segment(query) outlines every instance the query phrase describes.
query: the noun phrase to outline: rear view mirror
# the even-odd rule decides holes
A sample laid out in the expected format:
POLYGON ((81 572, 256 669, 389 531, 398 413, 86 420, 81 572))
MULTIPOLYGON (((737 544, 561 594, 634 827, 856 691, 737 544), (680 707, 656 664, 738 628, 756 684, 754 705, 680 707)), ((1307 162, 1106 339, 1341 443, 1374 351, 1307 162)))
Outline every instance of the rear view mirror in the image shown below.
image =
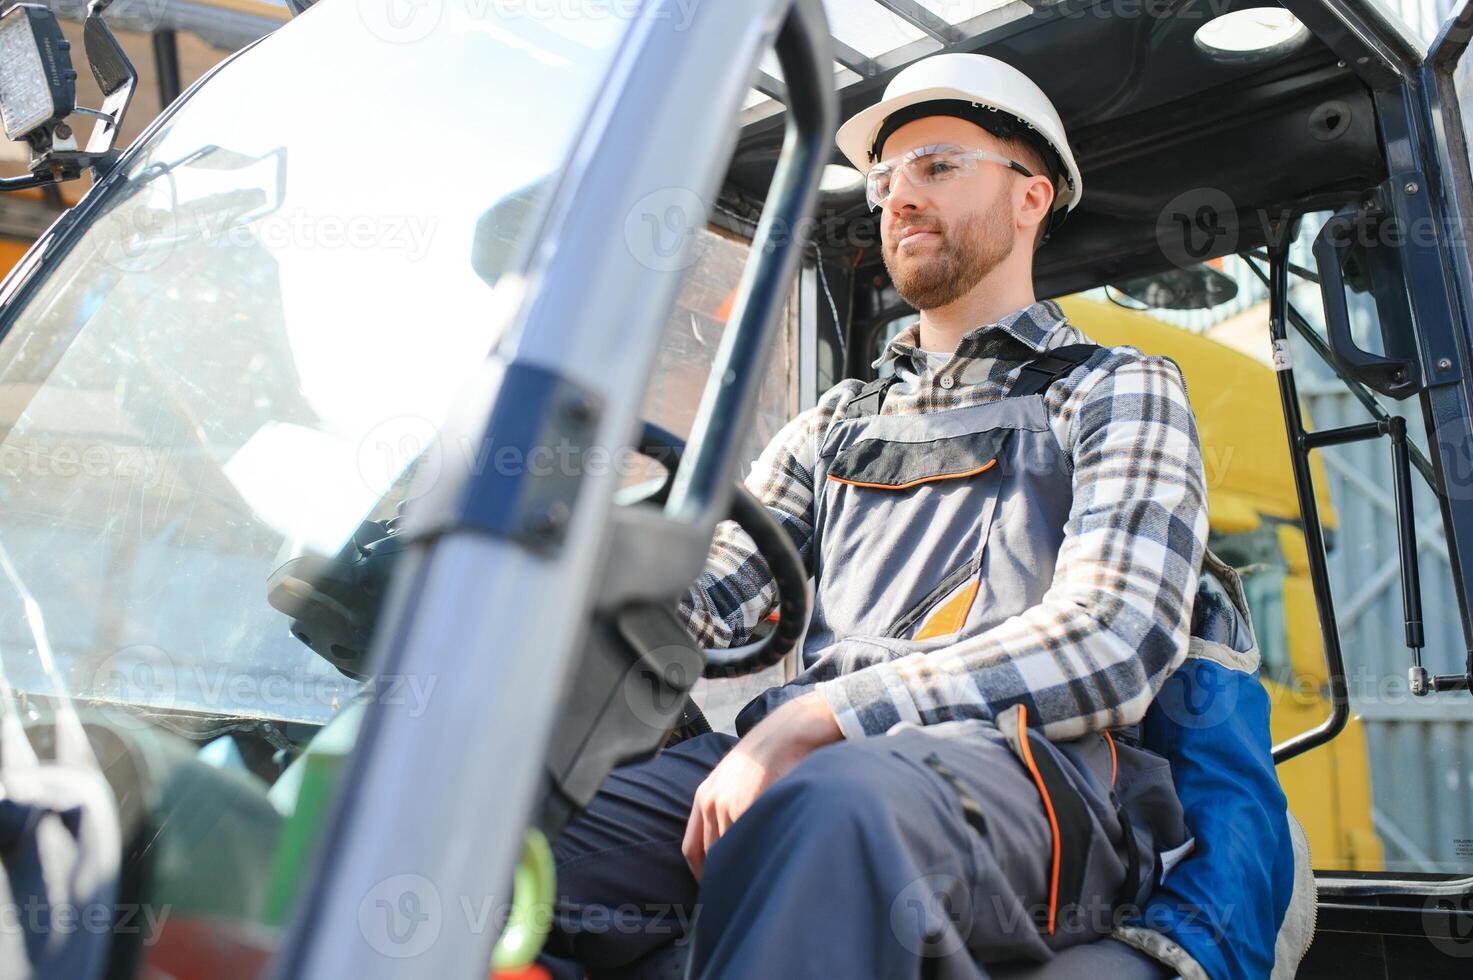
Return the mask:
POLYGON ((18 4, 0 16, 0 114, 6 139, 13 141, 25 140, 35 146, 43 140, 49 144, 50 130, 75 108, 75 73, 69 53, 70 44, 64 37, 54 14, 46 7, 30 4, 18 4))
POLYGON ((1185 268, 1174 269, 1155 275, 1109 284, 1110 298, 1121 305, 1132 306, 1115 295, 1120 294, 1137 304, 1134 308, 1144 309, 1194 310, 1211 308, 1236 298, 1238 286, 1232 278, 1211 266, 1203 264, 1185 268))
POLYGON ((88 141, 86 152, 93 155, 104 155, 111 152, 137 83, 137 72, 109 26, 101 19, 101 10, 107 4, 95 2, 84 24, 84 45, 93 75, 104 97, 100 118, 88 141))

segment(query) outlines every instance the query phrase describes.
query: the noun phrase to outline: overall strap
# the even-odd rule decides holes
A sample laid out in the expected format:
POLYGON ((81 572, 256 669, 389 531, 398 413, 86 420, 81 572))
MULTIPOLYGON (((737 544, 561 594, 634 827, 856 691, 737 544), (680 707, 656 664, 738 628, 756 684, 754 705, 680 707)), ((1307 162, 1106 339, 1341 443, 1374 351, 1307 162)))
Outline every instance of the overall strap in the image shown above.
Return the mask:
POLYGON ((865 384, 858 394, 846 405, 842 418, 847 419, 863 418, 878 415, 889 389, 899 381, 898 377, 893 374, 887 377, 876 379, 865 384))
MULTIPOLYGON (((1040 393, 1084 363, 1101 347, 1090 342, 1062 346, 1048 351, 1025 363, 1019 378, 1008 392, 1006 397, 1020 397, 1040 393)), ((897 374, 867 382, 857 395, 848 403, 842 416, 843 419, 863 418, 878 415, 888 392, 900 379, 897 374)))
POLYGON ((1089 360, 1102 347, 1091 343, 1082 343, 1062 346, 1045 352, 1025 364, 1018 379, 1007 393, 1006 397, 1022 397, 1042 393, 1054 382, 1066 376, 1079 366, 1089 360))

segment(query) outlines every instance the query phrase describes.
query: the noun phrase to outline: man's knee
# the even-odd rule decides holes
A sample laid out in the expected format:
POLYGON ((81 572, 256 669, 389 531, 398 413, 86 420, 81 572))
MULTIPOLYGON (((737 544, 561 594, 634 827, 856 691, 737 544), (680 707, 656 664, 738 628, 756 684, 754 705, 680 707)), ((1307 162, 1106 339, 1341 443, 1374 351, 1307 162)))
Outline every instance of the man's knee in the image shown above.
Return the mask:
POLYGON ((750 847, 766 848, 781 840, 789 858, 802 851, 820 851, 833 847, 854 854, 867 848, 892 850, 903 832, 901 811, 916 804, 916 792, 925 790, 918 776, 901 760, 876 750, 877 746, 845 742, 818 750, 767 789, 728 831, 730 849, 748 855, 750 847))
POLYGON ((770 803, 799 811, 804 817, 837 820, 859 814, 867 815, 882 814, 898 802, 912 778, 902 762, 867 740, 839 742, 813 753, 769 789, 770 803))

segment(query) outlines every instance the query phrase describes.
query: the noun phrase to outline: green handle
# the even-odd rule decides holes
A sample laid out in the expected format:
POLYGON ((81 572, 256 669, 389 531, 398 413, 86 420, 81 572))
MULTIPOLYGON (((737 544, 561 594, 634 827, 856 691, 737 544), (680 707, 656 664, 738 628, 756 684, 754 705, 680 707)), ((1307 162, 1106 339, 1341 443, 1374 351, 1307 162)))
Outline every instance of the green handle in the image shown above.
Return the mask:
POLYGON ((492 970, 517 970, 531 965, 543 947, 551 925, 551 912, 555 890, 555 864, 550 846, 545 836, 537 828, 529 828, 526 833, 523 851, 515 872, 512 906, 506 926, 493 951, 492 970))

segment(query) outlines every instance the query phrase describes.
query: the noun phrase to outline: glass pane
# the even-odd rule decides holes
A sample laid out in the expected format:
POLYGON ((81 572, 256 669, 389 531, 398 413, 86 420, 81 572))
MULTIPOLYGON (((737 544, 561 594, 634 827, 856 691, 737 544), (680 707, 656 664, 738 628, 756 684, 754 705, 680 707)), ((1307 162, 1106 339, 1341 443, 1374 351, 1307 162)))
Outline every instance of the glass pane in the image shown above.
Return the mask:
MULTIPOLYGON (((694 259, 666 328, 643 411, 644 417, 683 437, 688 436, 731 310, 750 247, 746 241, 707 228, 699 233, 694 259)), ((781 340, 768 362, 760 387, 752 430, 738 458, 741 462, 740 477, 744 477, 763 448, 798 410, 796 330, 791 303, 780 316, 781 340)), ((783 664, 758 673, 729 680, 699 680, 692 694, 716 730, 731 730, 736 713, 755 695, 784 679, 783 664)), ((653 466, 636 474, 630 482, 656 476, 653 466)))
MULTIPOLYGON (((1281 768, 1280 775, 1315 845, 1315 866, 1323 868, 1453 873, 1473 872, 1473 781, 1473 730, 1466 707, 1449 694, 1416 699, 1405 682, 1411 659, 1405 638, 1389 441, 1383 439, 1325 448, 1314 454, 1317 490, 1334 508, 1325 515, 1331 584, 1354 718, 1342 736, 1281 768)), ((1461 673, 1465 652, 1459 608, 1438 500, 1419 474, 1413 473, 1414 509, 1426 639, 1422 662, 1434 673, 1461 673)), ((1294 733, 1280 730, 1283 719, 1293 718, 1299 731, 1325 716, 1319 689, 1324 679, 1318 621, 1310 606, 1297 616, 1291 605, 1300 592, 1308 601, 1307 583, 1285 591, 1286 631, 1295 677, 1276 705, 1276 738, 1294 733)), ((1302 402, 1311 428, 1324 429, 1370 421, 1371 415, 1306 345, 1294 338, 1291 347, 1302 402)), ((1380 350, 1376 305, 1369 295, 1351 293, 1348 298, 1356 340, 1367 350, 1380 350)), ((1386 412, 1406 418, 1410 440, 1426 453, 1426 432, 1419 401, 1376 398, 1386 412)), ((1317 286, 1295 289, 1294 304, 1322 331, 1323 307, 1317 286)), ((1295 246, 1292 261, 1314 268, 1309 246, 1327 214, 1309 217, 1295 246)), ((1302 536, 1284 542, 1290 576, 1304 561, 1302 536)))
MULTIPOLYGON (((1327 541, 1331 579, 1354 716, 1340 737, 1280 767, 1279 775, 1293 811, 1305 826, 1318 869, 1473 872, 1473 726, 1464 694, 1414 699, 1404 681, 1411 660, 1404 641, 1389 443, 1383 440, 1329 448, 1310 458, 1327 541)), ((1097 343, 1133 345, 1174 358, 1184 371, 1197 419, 1209 492, 1211 548, 1242 573, 1263 660, 1262 678, 1273 702, 1272 733, 1276 743, 1314 727, 1329 715, 1328 678, 1277 384, 1269 355, 1267 292, 1240 256, 1213 263, 1236 282, 1239 292, 1229 301, 1206 310, 1125 309, 1097 290, 1059 300, 1067 315, 1097 343)), ((1424 662, 1433 672, 1459 672, 1466 652, 1438 503, 1419 475, 1413 476, 1426 636, 1424 662)), ((1371 418, 1318 356, 1291 331, 1291 352, 1308 427, 1324 429, 1371 418)), ((1289 300, 1322 336, 1324 321, 1319 286, 1291 275, 1289 300)), ((1367 350, 1377 346, 1376 308, 1369 296, 1350 296, 1356 338, 1367 350)), ((1313 269, 1312 242, 1328 214, 1308 215, 1290 253, 1291 263, 1313 269)), ((1418 403, 1381 400, 1388 413, 1405 415, 1412 441, 1425 449, 1425 431, 1418 403)), ((890 338, 916 318, 906 315, 879 332, 872 354, 879 355, 890 338)))
MULTIPOLYGON (((731 311, 750 246, 746 241, 709 228, 698 233, 693 260, 664 334, 642 415, 682 437, 688 436, 731 311)), ((797 410, 796 358, 786 311, 782 315, 783 341, 770 359, 761 383, 752 431, 738 458, 748 464, 797 410)))
MULTIPOLYGON (((397 43, 363 43, 365 25, 353 6, 324 4, 222 70, 145 146, 93 225, 18 313, 0 350, 0 538, 46 619, 66 691, 163 712, 322 723, 335 715, 358 686, 287 631, 289 617, 268 602, 268 580, 290 560, 346 554, 361 522, 394 518, 412 471, 428 480, 446 448, 434 441, 457 388, 477 371, 514 306, 498 308, 498 285, 519 285, 544 177, 562 168, 623 31, 623 21, 605 16, 581 24, 515 19, 496 29, 468 22, 456 4, 421 36, 394 35, 414 25, 378 24, 397 43), (344 153, 386 120, 412 117, 430 131, 459 133, 460 149, 479 163, 475 181, 407 180, 392 157, 369 154, 344 167, 344 153), (302 84, 280 65, 329 63, 354 76, 358 97, 345 102, 329 87, 302 84)), ((0 585, 0 651, 12 685, 49 694, 17 591, 0 585)))
POLYGON ((1019 0, 919 0, 920 4, 951 24, 961 24, 984 13, 1012 5, 1020 8, 1018 16, 1026 16, 1031 7, 1019 0))
MULTIPOLYGON (((1131 310, 1102 300, 1098 292, 1061 301, 1067 314, 1099 343, 1136 345, 1147 352, 1172 357, 1183 369, 1196 416, 1209 495, 1210 547, 1242 574, 1262 658, 1261 678, 1273 702, 1272 731, 1275 743, 1312 727, 1328 715, 1327 678, 1276 376, 1269 360, 1267 296, 1240 259, 1220 263, 1224 272, 1238 280, 1238 296, 1214 309, 1189 311, 1131 310)), ((1383 846, 1377 834, 1371 791, 1374 781, 1367 745, 1367 723, 1357 719, 1333 742, 1281 767, 1279 775, 1292 809, 1306 828, 1316 868, 1382 868, 1383 846)), ((1362 526, 1342 513, 1352 491, 1331 477, 1338 471, 1317 456, 1312 463, 1322 517, 1336 550, 1349 538, 1338 529, 1362 526)), ((1332 410, 1314 399, 1333 390, 1308 363, 1315 355, 1297 347, 1295 365, 1312 426, 1324 425, 1332 410)), ((1356 639, 1346 658, 1360 664, 1372 656, 1379 638, 1356 639)), ((1312 287, 1293 290, 1296 305, 1313 300, 1312 287)), ((1343 618, 1353 603, 1336 590, 1343 618)), ((1304 260, 1296 246, 1294 261, 1304 260)))
POLYGON ((923 31, 870 0, 823 0, 833 36, 869 57, 880 55, 927 36, 923 31))
MULTIPOLYGON (((1278 773, 1293 810, 1308 832, 1316 868, 1468 874, 1473 870, 1473 723, 1465 693, 1413 698, 1405 682, 1411 658, 1405 644, 1389 440, 1321 449, 1310 457, 1317 499, 1327 537, 1331 587, 1351 698, 1353 719, 1335 740, 1283 765, 1278 773)), ((1238 286, 1233 299, 1206 310, 1128 310, 1108 302, 1106 289, 1060 300, 1070 318, 1098 342, 1131 344, 1175 359, 1184 369, 1201 436, 1210 497, 1211 546, 1242 573, 1263 660, 1262 679, 1273 701, 1272 732, 1276 743, 1312 728, 1329 716, 1328 677, 1280 401, 1270 357, 1267 291, 1242 256, 1212 262, 1238 286)), ((1418 473, 1413 475, 1425 638, 1423 662, 1434 673, 1461 673, 1466 651, 1439 503, 1418 473)), ((1291 330, 1291 354, 1308 428, 1323 429, 1368 421, 1371 416, 1319 356, 1291 330)), ((1353 336, 1364 350, 1382 350, 1376 304, 1368 293, 1347 296, 1353 336)), ((1323 339, 1325 322, 1319 285, 1291 274, 1289 300, 1323 339)), ((1292 264, 1314 270, 1312 243, 1329 214, 1307 215, 1289 253, 1292 264)), ((1388 414, 1405 416, 1412 442, 1426 452, 1426 430, 1418 401, 1378 399, 1388 414)), ((879 355, 889 337, 915 318, 905 316, 882 331, 871 353, 879 355)), ((1459 65, 1460 91, 1469 93, 1469 67, 1459 65)))
MULTIPOLYGON (((1370 780, 1369 800, 1387 869, 1414 871, 1473 871, 1473 857, 1465 843, 1473 837, 1473 800, 1468 781, 1473 742, 1466 705, 1457 703, 1450 694, 1418 699, 1407 690, 1406 673, 1411 661, 1404 634, 1389 442, 1381 440, 1327 448, 1317 454, 1323 459, 1339 522, 1329 566, 1353 709, 1363 725, 1370 780)), ((1458 605, 1438 501, 1419 476, 1414 478, 1417 548, 1427 643, 1422 662, 1434 673, 1461 673, 1465 654, 1458 605)), ((1368 421, 1368 413, 1334 384, 1324 383, 1305 390, 1304 401, 1318 428, 1368 421)), ((1425 434, 1419 403, 1381 400, 1384 409, 1406 418, 1415 443, 1425 447, 1425 434)), ((1360 748, 1354 744, 1338 746, 1337 750, 1358 772, 1360 748)))
MULTIPOLYGON (((1294 811, 1306 828, 1318 869, 1473 872, 1473 783, 1470 779, 1473 737, 1466 706, 1444 696, 1420 700, 1409 695, 1405 678, 1410 659, 1404 640, 1389 442, 1385 440, 1333 447, 1315 453, 1310 461, 1327 541, 1331 583, 1352 703, 1353 720, 1337 739, 1280 767, 1280 778, 1294 811)), ((1219 345, 1212 369, 1182 343, 1143 325, 1108 337, 1172 356, 1183 366, 1198 421, 1210 493, 1212 548, 1242 572, 1263 659, 1263 679, 1273 700, 1273 733, 1276 743, 1313 727, 1329 715, 1323 648, 1277 390, 1269 357, 1267 291, 1241 256, 1214 263, 1237 283, 1239 293, 1227 303, 1207 310, 1145 310, 1136 315, 1194 333, 1219 345)), ((1438 503, 1419 475, 1414 475, 1417 536, 1427 642, 1423 660, 1431 671, 1457 672, 1464 657, 1461 625, 1438 503)), ((1292 328, 1290 350, 1308 428, 1321 429, 1367 421, 1372 417, 1292 328)), ((1370 294, 1350 292, 1347 297, 1354 340, 1365 350, 1381 350, 1376 304, 1370 294)), ((1289 301, 1323 339, 1325 318, 1318 285, 1291 274, 1289 301)), ((1306 215, 1290 251, 1290 263, 1313 270, 1312 243, 1329 214, 1306 215)), ((1418 403, 1378 399, 1387 413, 1406 416, 1411 440, 1425 450, 1425 430, 1418 403)), ((1104 306, 1085 327, 1096 340, 1107 340, 1102 324, 1118 314, 1104 306)))
POLYGON ((1425 52, 1437 34, 1453 5, 1454 0, 1372 0, 1405 35, 1410 38, 1418 49, 1425 52))
POLYGON ((1463 127, 1465 143, 1464 152, 1473 152, 1473 58, 1466 51, 1453 69, 1453 80, 1463 127))

